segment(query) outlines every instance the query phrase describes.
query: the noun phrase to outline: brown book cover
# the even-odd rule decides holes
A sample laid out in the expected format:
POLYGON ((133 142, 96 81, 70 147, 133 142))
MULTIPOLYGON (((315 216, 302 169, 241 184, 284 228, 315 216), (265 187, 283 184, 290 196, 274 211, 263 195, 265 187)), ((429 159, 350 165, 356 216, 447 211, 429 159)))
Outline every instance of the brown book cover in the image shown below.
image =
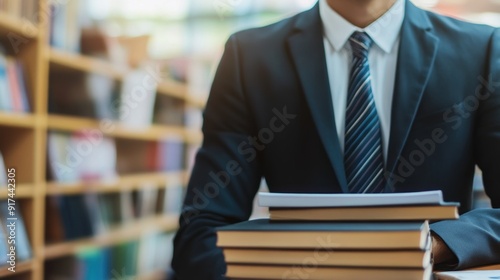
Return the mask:
POLYGON ((271 208, 269 211, 271 220, 285 220, 308 221, 392 221, 415 220, 435 220, 458 219, 458 213, 457 204, 445 204, 441 205, 426 205, 404 206, 383 206, 361 207, 338 207, 316 208, 271 208))
POLYGON ((226 277, 232 279, 304 279, 327 280, 355 280, 362 279, 385 280, 429 280, 432 274, 432 267, 420 268, 364 268, 332 267, 318 267, 313 264, 306 264, 302 266, 277 266, 255 265, 233 265, 231 264, 227 266, 226 277))
POLYGON ((217 243, 218 247, 249 248, 306 248, 367 249, 425 249, 429 232, 428 221, 412 222, 351 223, 347 222, 273 222, 268 219, 257 219, 217 228, 217 243))
POLYGON ((425 250, 346 250, 312 249, 308 250, 288 249, 257 249, 235 248, 224 248, 223 251, 226 263, 231 264, 275 265, 302 265, 307 260, 314 261, 315 265, 320 266, 353 267, 363 267, 424 268, 430 265, 431 261, 430 236, 425 250))

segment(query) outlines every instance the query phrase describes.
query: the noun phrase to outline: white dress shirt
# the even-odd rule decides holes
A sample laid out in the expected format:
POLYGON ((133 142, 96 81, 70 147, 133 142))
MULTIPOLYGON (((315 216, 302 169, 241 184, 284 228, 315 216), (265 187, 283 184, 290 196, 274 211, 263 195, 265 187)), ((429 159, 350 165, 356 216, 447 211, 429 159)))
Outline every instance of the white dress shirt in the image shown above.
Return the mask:
POLYGON ((347 100, 349 78, 352 61, 352 51, 348 41, 353 32, 358 31, 366 32, 374 42, 369 52, 369 60, 372 90, 382 130, 382 146, 384 153, 384 158, 387 159, 387 155, 390 133, 392 101, 393 97, 399 46, 400 32, 405 13, 404 0, 397 0, 393 6, 381 17, 364 29, 357 27, 347 21, 331 8, 325 0, 319 0, 320 14, 324 30, 324 44, 326 56, 326 61, 333 103, 335 122, 342 151, 344 150, 346 104, 347 100))

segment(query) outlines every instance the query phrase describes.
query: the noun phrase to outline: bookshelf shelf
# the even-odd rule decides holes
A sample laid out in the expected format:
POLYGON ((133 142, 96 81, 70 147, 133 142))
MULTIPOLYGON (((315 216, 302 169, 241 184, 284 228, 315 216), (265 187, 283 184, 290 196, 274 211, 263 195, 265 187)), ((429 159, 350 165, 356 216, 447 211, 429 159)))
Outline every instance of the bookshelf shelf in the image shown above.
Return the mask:
POLYGON ((34 127, 35 123, 35 118, 33 115, 24 113, 18 113, 0 112, 0 126, 22 127, 29 128, 30 128, 34 127))
POLYGON ((59 195, 63 194, 66 195, 78 194, 90 192, 95 193, 112 193, 119 192, 123 190, 137 190, 141 188, 141 184, 147 183, 151 183, 160 188, 164 188, 166 183, 173 179, 181 177, 184 184, 188 177, 186 172, 160 172, 156 173, 148 173, 122 176, 111 182, 80 182, 70 183, 48 182, 46 191, 47 195, 59 195))
POLYGON ((0 12, 0 35, 4 36, 8 36, 11 32, 18 36, 22 36, 26 38, 35 38, 38 36, 39 30, 36 24, 32 23, 28 20, 14 17, 5 12, 0 12))
POLYGON ((179 82, 174 80, 166 80, 159 84, 157 91, 160 94, 170 96, 181 99, 185 100, 187 104, 194 106, 198 108, 202 108, 206 105, 206 100, 202 98, 194 96, 189 94, 189 90, 188 86, 184 83, 179 82))
MULTIPOLYGON (((154 141, 172 138, 177 138, 179 137, 186 138, 187 132, 185 128, 178 126, 153 125, 143 128, 139 128, 127 127, 118 123, 114 122, 105 123, 98 120, 83 118, 58 115, 48 115, 48 127, 49 129, 73 132, 80 131, 84 129, 96 129, 102 132, 104 134, 113 137, 140 140, 150 140, 154 141)), ((189 132, 190 136, 193 132, 189 132)))
POLYGON ((49 52, 49 59, 52 64, 84 72, 93 73, 97 73, 116 79, 122 79, 125 72, 109 62, 99 59, 84 55, 66 52, 51 48, 49 52))
POLYGON ((157 88, 157 92, 160 94, 169 96, 181 99, 187 99, 188 95, 187 96, 188 90, 187 86, 183 83, 172 80, 168 80, 160 83, 157 88))
POLYGON ((156 280, 165 279, 165 275, 166 271, 154 271, 149 273, 138 275, 137 278, 139 280, 156 280))
MULTIPOLYGON (((27 184, 16 184, 15 197, 14 199, 21 198, 28 198, 33 197, 35 191, 34 186, 27 184)), ((0 188, 0 199, 5 199, 9 198, 8 195, 9 193, 5 185, 0 188)))
MULTIPOLYGON (((98 73, 118 80, 122 80, 127 71, 121 69, 109 62, 104 60, 84 55, 71 53, 52 48, 49 52, 49 59, 51 64, 84 72, 93 73, 98 73)), ((161 82, 158 86, 157 92, 160 94, 165 95, 184 100, 189 104, 202 109, 205 105, 206 101, 201 98, 198 98, 188 95, 188 86, 184 83, 173 80, 166 80, 161 82)))
POLYGON ((186 131, 186 142, 189 143, 195 143, 193 144, 201 143, 203 139, 203 136, 201 132, 197 130, 193 129, 190 129, 186 131))
POLYGON ((189 104, 195 107, 200 108, 204 108, 206 104, 206 100, 202 98, 199 97, 189 96, 186 99, 188 104, 189 104))
POLYGON ((26 261, 16 264, 16 267, 15 272, 10 272, 12 271, 7 270, 7 267, 2 267, 2 269, 0 269, 0 278, 6 278, 13 275, 25 272, 30 271, 32 270, 34 265, 32 261, 26 261))
POLYGON ((91 238, 66 242, 45 246, 43 255, 45 259, 51 259, 75 254, 84 248, 93 247, 97 246, 102 247, 110 246, 137 239, 142 236, 150 232, 156 231, 160 231, 164 232, 174 230, 177 228, 178 215, 162 215, 155 217, 142 219, 136 222, 132 222, 128 224, 119 227, 106 233, 91 238))

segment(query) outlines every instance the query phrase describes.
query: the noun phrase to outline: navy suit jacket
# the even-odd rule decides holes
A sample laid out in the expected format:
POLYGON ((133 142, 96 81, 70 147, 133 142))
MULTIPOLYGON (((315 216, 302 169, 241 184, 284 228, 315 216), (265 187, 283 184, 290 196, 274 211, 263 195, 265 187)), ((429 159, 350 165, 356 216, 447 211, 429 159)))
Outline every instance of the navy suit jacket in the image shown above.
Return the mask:
MULTIPOLYGON (((204 115, 204 141, 197 155, 180 220, 180 228, 174 242, 173 267, 179 279, 221 279, 226 270, 221 250, 216 247, 215 227, 247 220, 252 210, 252 203, 262 177, 266 180, 271 192, 322 193, 339 193, 347 191, 343 159, 336 130, 324 50, 322 24, 317 4, 312 9, 269 26, 243 31, 230 37, 214 80, 204 115)), ((462 216, 458 221, 446 221, 433 224, 431 229, 441 237, 457 257, 458 263, 452 267, 457 269, 500 262, 500 209, 471 210, 472 182, 476 164, 482 169, 485 188, 494 208, 500 208, 500 32, 492 27, 466 23, 419 9, 407 0, 405 18, 402 28, 391 121, 390 139, 386 170, 387 192, 402 192, 442 190, 446 201, 459 202, 462 216)))

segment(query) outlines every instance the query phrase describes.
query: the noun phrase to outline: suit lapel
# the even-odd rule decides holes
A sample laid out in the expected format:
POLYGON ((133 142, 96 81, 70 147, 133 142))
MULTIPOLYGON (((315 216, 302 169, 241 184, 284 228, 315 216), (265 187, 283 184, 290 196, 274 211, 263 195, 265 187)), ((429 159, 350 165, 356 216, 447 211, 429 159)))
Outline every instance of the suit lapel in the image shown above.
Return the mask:
POLYGON ((343 158, 335 124, 330 87, 327 70, 325 53, 323 43, 322 25, 319 13, 318 4, 315 7, 298 18, 296 25, 297 32, 289 37, 288 42, 289 49, 297 71, 309 107, 315 124, 321 139, 334 170, 340 186, 343 191, 347 193, 347 185, 344 168, 343 158))
MULTIPOLYGON (((406 9, 406 16, 402 28, 397 67, 396 81, 394 91, 391 120, 391 127, 387 165, 386 169, 390 177, 397 169, 397 164, 401 156, 402 151, 408 140, 408 136, 416 116, 421 99, 428 82, 433 67, 437 52, 439 40, 433 34, 431 30, 431 25, 424 11, 417 8, 407 0, 406 9)), ((393 191, 393 187, 389 181, 386 191, 393 191)))

